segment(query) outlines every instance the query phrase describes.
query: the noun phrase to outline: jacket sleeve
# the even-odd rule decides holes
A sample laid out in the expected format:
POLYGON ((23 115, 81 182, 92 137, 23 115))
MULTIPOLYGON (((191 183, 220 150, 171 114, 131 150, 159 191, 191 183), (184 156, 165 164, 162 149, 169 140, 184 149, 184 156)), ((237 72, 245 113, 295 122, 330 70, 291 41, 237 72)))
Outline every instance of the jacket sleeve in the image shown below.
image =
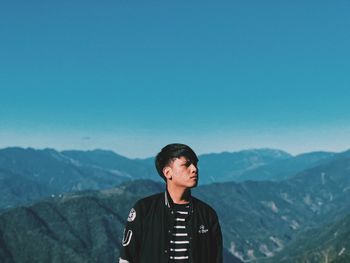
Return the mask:
POLYGON ((124 231, 122 240, 121 244, 120 253, 119 263, 139 263, 140 259, 140 253, 141 235, 142 231, 141 216, 141 211, 140 207, 137 202, 132 209, 131 208, 124 231))
POLYGON ((213 251, 212 256, 213 254, 213 258, 212 262, 219 263, 223 263, 223 253, 222 255, 223 245, 222 236, 220 224, 216 213, 214 213, 214 218, 212 228, 212 233, 211 231, 212 237, 212 247, 213 251))

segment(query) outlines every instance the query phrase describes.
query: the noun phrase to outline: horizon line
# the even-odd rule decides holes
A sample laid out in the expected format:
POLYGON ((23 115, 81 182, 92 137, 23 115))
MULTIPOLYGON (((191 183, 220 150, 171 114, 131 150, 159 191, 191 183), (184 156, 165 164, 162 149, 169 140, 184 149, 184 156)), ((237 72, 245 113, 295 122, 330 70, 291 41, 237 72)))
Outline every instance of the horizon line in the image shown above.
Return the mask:
MULTIPOLYGON (((140 157, 132 157, 121 154, 117 151, 112 149, 102 148, 81 149, 75 148, 71 148, 59 149, 52 147, 44 147, 22 146, 17 146, 10 146, 0 147, 0 151, 13 148, 17 148, 27 150, 35 150, 37 151, 52 150, 57 152, 72 151, 90 152, 99 151, 111 152, 122 157, 133 160, 154 158, 156 156, 140 157)), ((269 150, 282 152, 291 156, 294 157, 305 154, 315 153, 320 152, 324 152, 337 154, 346 152, 350 150, 350 148, 346 148, 345 150, 338 151, 318 150, 314 150, 293 154, 283 149, 264 147, 257 148, 251 147, 253 148, 243 148, 239 150, 234 150, 230 151, 228 150, 224 150, 216 152, 206 152, 196 154, 199 156, 215 154, 219 154, 230 153, 228 154, 250 151, 258 151, 269 150)))

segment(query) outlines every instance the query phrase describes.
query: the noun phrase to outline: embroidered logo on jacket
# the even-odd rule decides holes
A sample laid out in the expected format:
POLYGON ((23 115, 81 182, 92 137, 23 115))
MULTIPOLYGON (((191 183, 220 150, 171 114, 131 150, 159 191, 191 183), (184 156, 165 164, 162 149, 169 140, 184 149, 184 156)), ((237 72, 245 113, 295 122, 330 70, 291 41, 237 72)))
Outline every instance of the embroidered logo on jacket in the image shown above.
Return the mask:
POLYGON ((136 211, 133 207, 130 211, 127 221, 130 222, 134 221, 136 217, 136 211))
POLYGON ((200 225, 198 233, 200 234, 204 234, 208 232, 208 228, 207 230, 204 225, 200 225))

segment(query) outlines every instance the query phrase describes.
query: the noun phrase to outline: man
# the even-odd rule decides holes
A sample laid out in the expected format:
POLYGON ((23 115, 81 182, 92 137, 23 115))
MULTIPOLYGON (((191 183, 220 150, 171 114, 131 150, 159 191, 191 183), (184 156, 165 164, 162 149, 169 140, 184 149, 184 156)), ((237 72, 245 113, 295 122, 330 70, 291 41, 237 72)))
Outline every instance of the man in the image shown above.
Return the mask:
POLYGON ((190 189, 197 186, 198 180, 198 159, 195 153, 189 146, 182 144, 168 144, 157 154, 155 162, 158 173, 166 181, 166 192, 147 197, 138 201, 130 211, 122 242, 120 263, 222 263, 222 237, 218 218, 215 211, 208 205, 192 196, 190 189))

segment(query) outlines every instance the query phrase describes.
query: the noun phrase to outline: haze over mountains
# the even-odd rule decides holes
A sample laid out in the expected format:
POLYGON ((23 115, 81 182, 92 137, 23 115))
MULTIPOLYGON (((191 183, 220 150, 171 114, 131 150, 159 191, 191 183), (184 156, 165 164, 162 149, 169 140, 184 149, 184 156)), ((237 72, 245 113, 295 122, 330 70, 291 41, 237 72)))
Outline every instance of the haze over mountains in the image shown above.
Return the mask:
MULTIPOLYGON (((225 250, 225 262, 349 262, 350 250, 348 235, 350 231, 350 150, 342 153, 316 152, 293 156, 280 150, 264 149, 256 149, 232 153, 208 154, 200 156, 200 181, 202 185, 193 190, 194 195, 204 200, 213 206, 218 213, 222 226, 225 250)), ((0 177, 1 207, 3 211, 0 215, 0 262, 108 262, 115 261, 119 254, 119 246, 124 223, 129 210, 137 199, 164 190, 164 186, 153 167, 153 158, 145 159, 129 159, 109 151, 66 151, 60 152, 50 149, 40 150, 16 148, 0 149, 0 177), (143 180, 152 178, 159 181, 143 180)))

